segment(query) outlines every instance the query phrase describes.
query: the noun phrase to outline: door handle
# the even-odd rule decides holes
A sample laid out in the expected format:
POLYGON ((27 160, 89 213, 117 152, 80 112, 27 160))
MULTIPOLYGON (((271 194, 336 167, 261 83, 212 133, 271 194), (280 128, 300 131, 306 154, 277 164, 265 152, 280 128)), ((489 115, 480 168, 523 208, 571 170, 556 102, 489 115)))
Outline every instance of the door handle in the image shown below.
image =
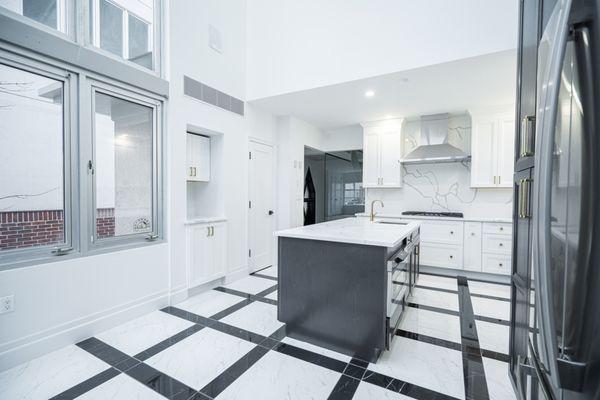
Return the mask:
POLYGON ((521 157, 529 156, 533 156, 533 149, 535 134, 534 136, 535 128, 535 116, 528 115, 522 118, 521 122, 520 153, 521 157))

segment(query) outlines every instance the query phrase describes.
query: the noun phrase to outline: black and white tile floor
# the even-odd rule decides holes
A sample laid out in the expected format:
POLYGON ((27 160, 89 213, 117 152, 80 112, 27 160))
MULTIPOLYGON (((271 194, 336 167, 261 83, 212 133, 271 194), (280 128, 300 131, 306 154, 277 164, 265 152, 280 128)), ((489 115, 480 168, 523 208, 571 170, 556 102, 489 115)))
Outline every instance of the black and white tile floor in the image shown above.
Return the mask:
POLYGON ((0 373, 0 399, 199 399, 239 400, 244 399, 278 400, 283 399, 480 399, 509 400, 514 398, 508 375, 508 352, 509 286, 422 274, 412 299, 390 351, 383 354, 378 363, 372 364, 287 337, 284 325, 277 320, 277 287, 276 268, 270 267, 246 278, 188 299, 181 303, 146 315, 88 339, 0 373))

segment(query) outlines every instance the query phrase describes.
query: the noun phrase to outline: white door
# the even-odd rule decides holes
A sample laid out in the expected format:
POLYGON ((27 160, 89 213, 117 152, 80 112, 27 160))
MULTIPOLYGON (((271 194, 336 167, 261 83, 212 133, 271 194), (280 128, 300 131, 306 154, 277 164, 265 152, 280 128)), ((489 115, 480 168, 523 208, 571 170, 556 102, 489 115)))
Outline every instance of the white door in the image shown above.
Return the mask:
POLYGON ((380 134, 380 145, 381 185, 389 187, 398 187, 402 186, 400 156, 401 158, 401 133, 399 129, 398 130, 384 131, 380 134))
POLYGON ((268 145, 251 141, 250 145, 249 176, 249 230, 248 234, 249 250, 249 264, 251 272, 274 264, 273 263, 276 240, 273 235, 275 226, 274 203, 274 156, 273 147, 268 145))
POLYGON ((513 116, 508 116, 499 120, 498 141, 498 185, 506 187, 513 187, 514 158, 515 121, 513 116))
POLYGON ((374 187, 379 185, 380 173, 379 134, 376 132, 364 133, 363 171, 363 187, 374 187))
POLYGON ((209 281, 212 274, 213 256, 210 234, 210 227, 207 225, 194 225, 188 227, 187 238, 187 246, 188 256, 187 260, 188 274, 188 288, 194 287, 209 281))
POLYGON ((471 173, 471 187, 491 187, 496 185, 495 178, 497 170, 497 157, 495 153, 496 147, 495 139, 497 126, 497 118, 481 117, 477 119, 473 118, 472 158, 471 173))

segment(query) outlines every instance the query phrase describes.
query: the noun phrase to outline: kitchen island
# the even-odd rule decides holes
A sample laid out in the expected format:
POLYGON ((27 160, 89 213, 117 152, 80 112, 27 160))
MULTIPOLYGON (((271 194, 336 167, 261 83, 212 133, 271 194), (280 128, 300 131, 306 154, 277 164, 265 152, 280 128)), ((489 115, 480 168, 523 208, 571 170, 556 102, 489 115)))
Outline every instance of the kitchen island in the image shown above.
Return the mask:
POLYGON ((415 283, 418 272, 419 220, 371 220, 364 218, 347 218, 338 220, 280 231, 275 233, 278 238, 278 319, 286 324, 286 332, 291 337, 371 362, 376 362, 382 351, 389 347, 390 336, 398 322, 411 286, 415 283))

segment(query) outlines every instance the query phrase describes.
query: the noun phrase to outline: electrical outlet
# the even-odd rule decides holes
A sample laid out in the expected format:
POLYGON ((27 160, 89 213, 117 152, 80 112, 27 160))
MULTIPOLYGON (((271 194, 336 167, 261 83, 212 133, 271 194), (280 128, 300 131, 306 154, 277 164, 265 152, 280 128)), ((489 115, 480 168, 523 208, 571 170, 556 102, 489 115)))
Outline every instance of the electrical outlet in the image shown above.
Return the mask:
POLYGON ((0 314, 6 313, 15 311, 14 310, 14 295, 11 295, 0 298, 0 314))

